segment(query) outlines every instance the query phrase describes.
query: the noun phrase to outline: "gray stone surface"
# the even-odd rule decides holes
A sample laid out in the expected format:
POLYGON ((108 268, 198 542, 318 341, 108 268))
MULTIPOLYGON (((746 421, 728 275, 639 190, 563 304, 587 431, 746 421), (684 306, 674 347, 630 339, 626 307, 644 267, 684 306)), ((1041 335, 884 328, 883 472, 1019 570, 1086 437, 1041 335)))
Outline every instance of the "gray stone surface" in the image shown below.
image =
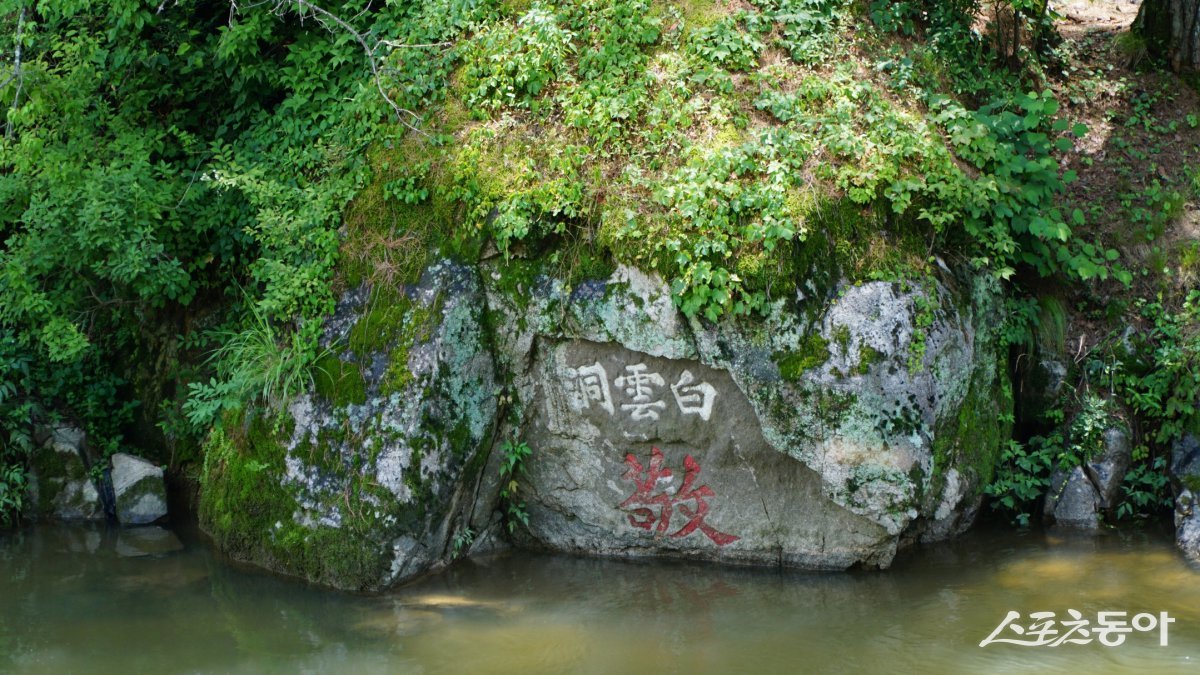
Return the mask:
POLYGON ((167 500, 163 469, 144 459, 124 453, 116 453, 111 458, 111 475, 116 514, 119 522, 123 525, 144 525, 156 522, 167 516, 167 500))
POLYGON ((1189 434, 1178 440, 1172 445, 1171 474, 1178 480, 1184 480, 1190 477, 1200 478, 1200 440, 1189 434))
POLYGON ((748 400, 725 373, 694 362, 653 357, 614 346, 583 341, 542 341, 534 367, 540 389, 536 415, 523 433, 537 455, 528 464, 530 527, 534 537, 564 551, 613 555, 675 555, 738 562, 772 562, 801 567, 847 567, 857 562, 880 563, 878 552, 888 550, 889 535, 883 527, 860 519, 822 493, 820 476, 796 459, 773 450, 764 440, 748 400), (628 393, 640 383, 648 398, 642 403, 628 393))
POLYGON ((978 508, 979 466, 995 460, 1006 402, 996 377, 998 363, 987 310, 994 296, 984 283, 957 294, 944 287, 913 289, 885 281, 846 286, 830 304, 796 310, 778 302, 768 317, 714 324, 684 320, 671 303, 669 289, 655 277, 620 267, 609 280, 568 287, 560 281, 542 278, 518 299, 497 285, 489 285, 489 305, 496 314, 498 357, 514 374, 513 390, 525 413, 513 434, 528 439, 534 453, 527 462, 530 532, 542 544, 558 550, 613 555, 664 555, 828 569, 855 565, 887 566, 902 542, 953 536, 969 524, 978 508), (705 397, 713 397, 712 410, 702 411, 705 397))
POLYGON ((1095 484, 1102 508, 1113 508, 1121 497, 1121 485, 1132 463, 1132 444, 1128 433, 1123 429, 1114 427, 1104 431, 1104 452, 1099 458, 1088 463, 1089 476, 1095 484))
POLYGON ((201 499, 202 525, 236 557, 340 587, 382 588, 436 568, 459 554, 493 552, 504 545, 499 528, 499 449, 504 440, 526 441, 533 450, 517 478, 516 499, 528 513, 529 528, 517 540, 562 551, 619 556, 665 556, 822 569, 888 565, 903 544, 954 536, 970 524, 979 507, 982 469, 995 461, 1010 400, 998 377, 994 288, 980 279, 919 286, 882 282, 846 285, 824 300, 777 302, 767 315, 713 324, 683 317, 659 277, 621 266, 607 279, 575 283, 538 275, 514 283, 513 271, 496 259, 477 270, 443 262, 427 270, 420 284, 405 290, 407 313, 399 323, 381 319, 382 345, 367 355, 348 347, 374 310, 367 288, 347 292, 326 324, 323 344, 364 379, 365 400, 345 403, 311 391, 293 400, 273 432, 243 428, 232 442, 276 444, 239 473, 258 472, 282 452, 282 468, 269 478, 286 492, 286 506, 264 531, 221 530, 222 522, 248 523, 211 510, 237 497, 236 485, 222 485, 245 450, 213 450, 202 490, 222 499, 201 499), (381 557, 344 574, 319 551, 303 550, 305 559, 293 566, 284 543, 316 537, 332 546, 379 547, 381 557))
POLYGON ((1176 506, 1174 516, 1177 546, 1188 560, 1195 564, 1200 564, 1200 512, 1196 507, 1196 498, 1190 489, 1184 488, 1176 497, 1176 506))
POLYGON ((1057 471, 1052 475, 1045 506, 1047 515, 1052 523, 1059 526, 1082 530, 1099 530, 1102 523, 1100 509, 1100 498, 1095 486, 1088 477, 1082 467, 1075 467, 1069 472, 1057 471))

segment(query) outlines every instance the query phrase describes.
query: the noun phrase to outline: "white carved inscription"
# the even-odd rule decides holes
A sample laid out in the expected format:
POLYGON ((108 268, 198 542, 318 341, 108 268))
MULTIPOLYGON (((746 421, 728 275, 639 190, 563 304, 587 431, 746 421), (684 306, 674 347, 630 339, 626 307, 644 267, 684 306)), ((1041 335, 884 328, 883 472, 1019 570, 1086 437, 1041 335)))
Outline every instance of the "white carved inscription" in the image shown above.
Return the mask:
POLYGON ((705 421, 709 421, 717 393, 716 388, 706 382, 696 382, 694 377, 690 370, 684 370, 676 383, 672 385, 671 389, 678 407, 682 414, 697 414, 705 421))
POLYGON ((606 371, 598 362, 591 365, 568 369, 567 374, 574 385, 568 387, 568 395, 569 405, 576 410, 587 410, 594 402, 611 416, 615 412, 606 371))
MULTIPOLYGON (((624 394, 628 401, 619 405, 620 410, 627 413, 632 421, 656 421, 667 407, 659 391, 668 384, 660 373, 654 372, 644 363, 624 366, 624 372, 612 382, 618 392, 624 394)), ((566 369, 567 381, 565 385, 568 403, 572 409, 582 411, 597 407, 612 415, 617 411, 605 368, 598 361, 592 364, 566 369)), ((711 419, 717 392, 715 386, 698 380, 690 370, 684 370, 676 382, 669 387, 680 413, 684 415, 698 415, 704 422, 711 419)))
POLYGON ((649 369, 643 362, 635 365, 629 365, 625 367, 626 375, 619 377, 615 380, 616 386, 623 389, 627 396, 632 397, 633 403, 621 404, 621 410, 631 411, 631 418, 636 421, 647 420, 657 420, 659 416, 659 411, 666 408, 666 404, 661 400, 654 400, 654 387, 661 387, 665 385, 665 380, 657 373, 645 372, 649 369))

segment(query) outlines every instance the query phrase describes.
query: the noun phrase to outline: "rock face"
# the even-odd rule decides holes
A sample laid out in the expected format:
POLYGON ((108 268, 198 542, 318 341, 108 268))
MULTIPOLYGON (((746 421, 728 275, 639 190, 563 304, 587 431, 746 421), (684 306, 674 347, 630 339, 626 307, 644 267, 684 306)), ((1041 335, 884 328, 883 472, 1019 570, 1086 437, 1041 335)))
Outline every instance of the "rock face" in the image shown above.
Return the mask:
POLYGON ((802 567, 847 567, 887 544, 887 529, 859 518, 822 494, 820 479, 808 466, 772 449, 763 437, 749 402, 726 373, 692 361, 652 357, 615 346, 584 341, 546 341, 540 349, 534 377, 542 389, 537 413, 523 434, 536 453, 528 465, 531 534, 559 549, 599 554, 673 554, 753 562, 771 561, 802 567))
POLYGON ((59 426, 48 430, 47 436, 31 460, 30 501, 31 507, 30 511, 39 517, 72 521, 97 521, 106 518, 100 495, 84 461, 84 434, 82 430, 67 426, 59 426))
POLYGON ((1049 523, 1074 529, 1096 531, 1102 527, 1104 513, 1114 505, 1120 496, 1121 483, 1132 462, 1131 444, 1127 431, 1117 428, 1109 428, 1104 433, 1104 451, 1100 456, 1070 471, 1057 471, 1052 474, 1050 487, 1045 504, 1045 517, 1049 523))
POLYGON ((829 304, 791 309, 781 301, 766 320, 704 324, 686 321, 674 308, 668 289, 659 280, 625 267, 605 282, 582 284, 570 292, 559 282, 542 279, 521 296, 500 288, 498 272, 490 274, 489 305, 497 314, 499 359, 513 372, 513 391, 526 412, 511 434, 527 440, 532 449, 523 490, 532 538, 555 550, 614 555, 663 555, 831 569, 855 565, 888 566, 900 545, 916 540, 948 537, 968 526, 979 504, 978 489, 990 474, 1003 433, 1000 420, 1011 404, 997 377, 998 363, 986 310, 991 298, 982 285, 970 300, 944 287, 913 289, 885 281, 848 286, 829 304))
POLYGON ((971 524, 997 455, 1012 400, 1001 379, 990 308, 996 295, 984 283, 916 286, 882 282, 847 285, 828 300, 777 302, 769 316, 714 325, 685 319, 660 279, 626 267, 606 279, 567 286, 562 280, 483 265, 478 269, 440 262, 403 293, 358 288, 346 294, 324 328, 330 355, 322 359, 314 388, 279 411, 256 409, 229 416, 209 439, 201 488, 201 524, 224 550, 239 559, 340 588, 379 589, 433 569, 458 555, 485 550, 497 540, 501 512, 528 525, 517 529, 518 542, 583 554, 680 557, 821 569, 889 565, 899 547, 952 536, 971 524), (503 492, 498 478, 507 442, 525 442, 532 450, 503 492))
POLYGON ((141 458, 123 453, 115 453, 111 459, 112 464, 111 475, 117 520, 124 525, 146 525, 165 518, 167 514, 167 501, 163 469, 141 458))
POLYGON ((220 546, 236 558, 334 587, 366 590, 382 588, 426 571, 465 551, 469 542, 487 540, 493 520, 493 501, 475 504, 496 416, 498 387, 483 325, 484 304, 477 273, 470 268, 445 263, 429 268, 420 283, 399 293, 359 288, 346 294, 325 327, 324 341, 331 353, 319 362, 315 389, 296 398, 285 411, 250 410, 228 418, 209 440, 201 486, 200 524, 220 546))

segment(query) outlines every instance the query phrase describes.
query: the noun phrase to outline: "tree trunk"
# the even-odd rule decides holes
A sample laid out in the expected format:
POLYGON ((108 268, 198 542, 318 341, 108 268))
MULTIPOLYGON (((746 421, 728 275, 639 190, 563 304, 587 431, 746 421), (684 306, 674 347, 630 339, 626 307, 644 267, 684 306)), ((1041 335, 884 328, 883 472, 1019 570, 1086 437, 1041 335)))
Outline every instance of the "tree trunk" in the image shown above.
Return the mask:
POLYGON ((1151 53, 1165 59, 1176 72, 1200 72, 1200 0, 1144 0, 1134 25, 1135 30, 1143 36, 1151 53))

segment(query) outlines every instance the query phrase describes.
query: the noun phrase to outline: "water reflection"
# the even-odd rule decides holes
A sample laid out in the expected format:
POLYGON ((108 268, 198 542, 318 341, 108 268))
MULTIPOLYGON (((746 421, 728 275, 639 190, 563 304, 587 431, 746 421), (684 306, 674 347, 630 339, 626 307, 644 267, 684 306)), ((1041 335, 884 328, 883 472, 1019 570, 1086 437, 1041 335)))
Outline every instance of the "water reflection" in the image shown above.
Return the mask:
POLYGON ((1097 539, 1033 533, 985 532, 902 556, 888 572, 817 575, 672 562, 628 562, 527 555, 468 561, 412 587, 382 596, 343 595, 240 567, 214 557, 202 543, 185 533, 182 551, 155 532, 135 546, 128 534, 97 528, 43 527, 0 539, 0 670, 23 672, 111 671, 198 672, 621 672, 1051 672, 1192 671, 1200 649, 1200 575, 1183 563, 1164 534, 1114 535, 1097 539), (1005 645, 977 646, 1009 612, 1065 611, 1076 608, 1092 619, 1098 611, 1168 612, 1176 618, 1167 648, 1159 648, 1157 634, 1132 634, 1121 648, 1093 645, 1032 648, 1005 645))

